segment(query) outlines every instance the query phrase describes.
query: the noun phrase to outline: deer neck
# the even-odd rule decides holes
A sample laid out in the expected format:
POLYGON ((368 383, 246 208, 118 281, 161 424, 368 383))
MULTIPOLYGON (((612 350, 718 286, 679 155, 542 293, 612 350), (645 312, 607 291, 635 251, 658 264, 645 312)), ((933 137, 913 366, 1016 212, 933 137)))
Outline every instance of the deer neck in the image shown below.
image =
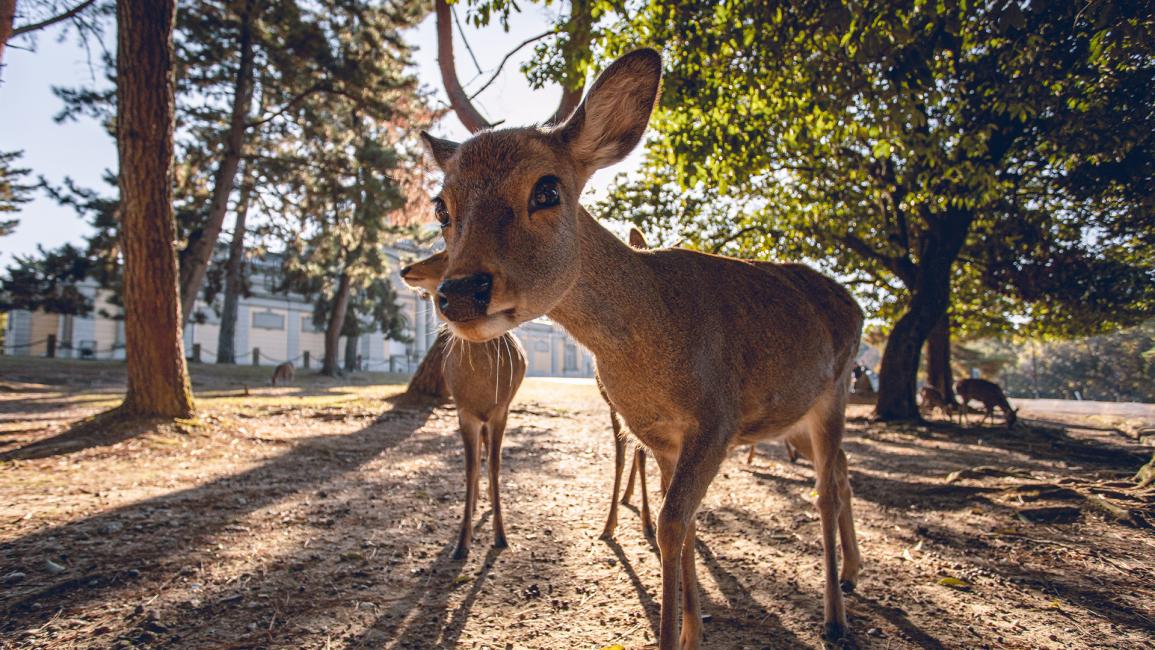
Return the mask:
POLYGON ((646 337, 647 326, 657 315, 653 303, 658 299, 646 288, 653 285, 651 270, 642 258, 642 254, 622 242, 582 208, 579 218, 580 273, 575 283, 548 316, 561 325, 604 364, 624 353, 628 343, 646 337))

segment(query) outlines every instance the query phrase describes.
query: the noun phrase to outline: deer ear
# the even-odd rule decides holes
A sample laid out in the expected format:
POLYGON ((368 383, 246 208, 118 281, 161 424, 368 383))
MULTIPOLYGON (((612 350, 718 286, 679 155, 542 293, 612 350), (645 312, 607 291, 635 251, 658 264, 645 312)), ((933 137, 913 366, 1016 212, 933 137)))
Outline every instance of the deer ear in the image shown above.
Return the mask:
POLYGON ((586 97, 565 123, 555 131, 587 176, 597 170, 622 160, 634 149, 641 139, 658 97, 661 81, 661 56, 653 49, 645 48, 631 52, 614 61, 595 81, 586 97))
POLYGON ((629 233, 629 244, 633 247, 639 249, 648 249, 649 247, 647 242, 642 232, 636 227, 631 227, 629 233))
POLYGON ((459 147, 459 143, 448 140, 436 138, 425 131, 421 131, 421 136, 427 151, 439 168, 443 170, 449 160, 459 147))

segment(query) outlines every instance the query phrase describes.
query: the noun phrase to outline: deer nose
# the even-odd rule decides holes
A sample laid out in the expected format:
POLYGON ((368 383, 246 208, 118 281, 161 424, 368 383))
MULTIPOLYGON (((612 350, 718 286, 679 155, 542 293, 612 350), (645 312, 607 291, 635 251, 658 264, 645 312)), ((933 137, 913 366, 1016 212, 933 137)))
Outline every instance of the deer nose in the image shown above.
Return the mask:
POLYGON ((469 321, 485 316, 490 300, 492 285, 492 275, 487 273, 478 273, 473 275, 443 280, 439 285, 437 291, 438 305, 443 315, 449 320, 457 322, 469 321))
POLYGON ((400 276, 404 279, 412 270, 412 266, 406 266, 401 268, 399 272, 400 276))

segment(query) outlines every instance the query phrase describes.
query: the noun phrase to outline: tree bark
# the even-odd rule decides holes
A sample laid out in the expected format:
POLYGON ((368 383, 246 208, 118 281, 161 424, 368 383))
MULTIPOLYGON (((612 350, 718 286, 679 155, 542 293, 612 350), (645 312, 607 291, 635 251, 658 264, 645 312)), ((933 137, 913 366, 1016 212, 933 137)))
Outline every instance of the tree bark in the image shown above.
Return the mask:
POLYGON ((175 0, 144 2, 117 0, 117 132, 120 192, 120 240, 123 257, 123 294, 127 376, 127 393, 121 410, 134 416, 189 417, 195 411, 183 350, 181 313, 177 283, 177 262, 173 246, 176 230, 172 199, 174 106, 173 39, 175 0))
POLYGON ((342 273, 339 278, 337 292, 334 298, 325 334, 325 351, 321 374, 329 376, 337 376, 339 372, 339 341, 345 318, 351 289, 351 281, 348 273, 342 273))
POLYGON ((950 403, 956 401, 953 391, 953 381, 951 363, 950 337, 951 333, 949 312, 946 312, 939 320, 931 330, 926 343, 928 384, 937 389, 944 398, 950 403))
POLYGON ((963 244, 974 215, 966 212, 953 211, 941 216, 932 216, 924 237, 915 274, 911 300, 906 311, 896 324, 888 338, 881 365, 875 416, 883 421, 921 420, 915 396, 917 375, 921 348, 934 327, 943 317, 949 307, 951 268, 963 244))
POLYGON ((254 59, 252 31, 252 24, 255 19, 254 0, 246 0, 242 14, 238 43, 240 58, 234 89, 233 103, 223 156, 217 168, 209 211, 204 226, 195 238, 191 240, 181 268, 181 293, 183 322, 188 322, 201 288, 227 213, 229 198, 234 188, 236 174, 242 157, 244 141, 253 95, 253 73, 254 59))
POLYGON ((12 38, 13 26, 16 8, 16 0, 0 0, 0 73, 3 69, 3 58, 7 42, 12 38))
MULTIPOLYGON (((592 33, 592 0, 571 0, 571 15, 566 30, 569 37, 563 48, 562 55, 568 64, 580 59, 588 59, 592 33)), ((562 85, 562 95, 557 108, 546 124, 557 125, 565 121, 581 102, 584 93, 585 79, 567 79, 562 85)))
POLYGON ((442 330, 418 367, 407 388, 404 396, 425 398, 446 399, 450 396, 443 374, 443 361, 449 335, 447 331, 442 330))
POLYGON ((246 178, 242 186, 236 209, 235 222, 226 267, 224 297, 218 339, 217 364, 236 364, 235 338, 238 310, 239 296, 243 282, 242 272, 245 249, 244 242, 246 231, 247 212, 252 192, 251 174, 248 170, 251 164, 246 166, 246 178))

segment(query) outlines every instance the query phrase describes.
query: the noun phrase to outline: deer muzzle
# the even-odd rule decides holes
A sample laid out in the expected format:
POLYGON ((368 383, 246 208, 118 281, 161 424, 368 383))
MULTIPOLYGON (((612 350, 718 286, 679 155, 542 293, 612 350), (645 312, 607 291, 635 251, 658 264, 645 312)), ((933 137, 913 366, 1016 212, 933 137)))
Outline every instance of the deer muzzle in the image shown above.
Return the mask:
POLYGON ((468 276, 444 279, 437 288, 438 307, 445 318, 453 322, 465 322, 485 317, 490 301, 493 282, 493 275, 486 273, 478 273, 468 276))

